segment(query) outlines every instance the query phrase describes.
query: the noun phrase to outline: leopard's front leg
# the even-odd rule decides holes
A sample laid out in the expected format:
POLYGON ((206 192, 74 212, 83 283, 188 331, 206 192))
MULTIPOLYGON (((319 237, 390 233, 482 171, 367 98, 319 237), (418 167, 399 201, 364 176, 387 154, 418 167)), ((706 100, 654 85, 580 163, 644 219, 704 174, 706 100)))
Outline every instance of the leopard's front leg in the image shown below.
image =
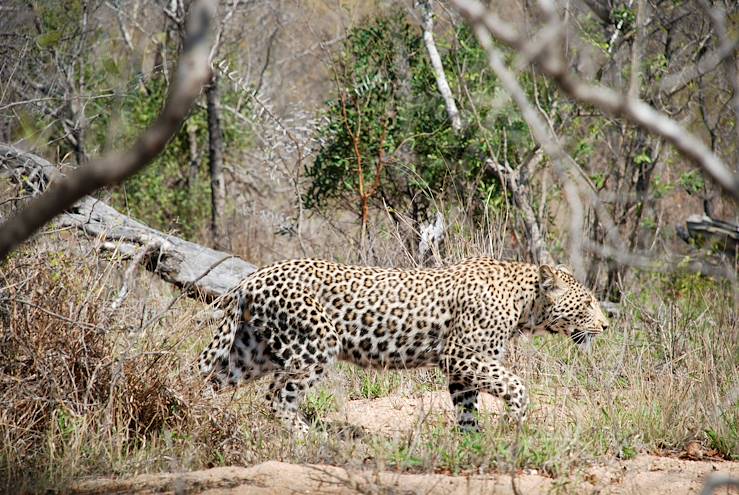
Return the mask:
MULTIPOLYGON (((520 422, 525 421, 528 404, 528 395, 525 387, 519 378, 496 359, 481 353, 471 353, 468 347, 463 354, 455 350, 450 350, 444 359, 443 366, 450 379, 450 383, 462 383, 466 384, 465 390, 468 396, 471 392, 486 392, 503 399, 507 406, 508 413, 513 420, 520 422)), ((462 429, 470 429, 470 412, 461 401, 454 401, 458 406, 458 420, 462 429)), ((455 394, 449 387, 454 399, 455 394)))
POLYGON ((456 413, 457 423, 461 431, 478 431, 478 412, 479 390, 467 380, 465 375, 458 375, 452 372, 448 372, 448 388, 456 413))

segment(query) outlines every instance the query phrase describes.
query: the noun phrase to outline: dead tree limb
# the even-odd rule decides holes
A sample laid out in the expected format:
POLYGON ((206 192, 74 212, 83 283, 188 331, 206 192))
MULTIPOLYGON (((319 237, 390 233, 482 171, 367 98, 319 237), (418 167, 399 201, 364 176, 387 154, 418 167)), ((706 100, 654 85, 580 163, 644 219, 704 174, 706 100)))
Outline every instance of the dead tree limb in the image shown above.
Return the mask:
POLYGON ((420 0, 417 4, 421 11, 424 43, 428 52, 439 91, 445 103, 446 110, 451 122, 452 127, 455 132, 459 132, 462 128, 462 123, 459 111, 457 107, 446 77, 438 50, 433 37, 433 7, 432 0, 420 0))
POLYGON ((690 215, 686 221, 686 227, 681 226, 677 226, 676 230, 679 237, 688 242, 692 239, 699 242, 708 241, 713 249, 717 249, 732 257, 739 253, 739 225, 731 222, 714 219, 706 215, 690 215))
MULTIPOLYGON (((190 296, 211 300, 223 294, 256 269, 253 265, 230 254, 212 249, 151 228, 121 213, 98 199, 87 196, 59 216, 56 223, 60 226, 76 228, 101 241, 99 247, 133 258, 145 248, 147 253, 139 259, 146 269, 161 277, 165 281, 185 289, 190 296), (229 258, 217 265, 204 276, 200 275, 225 258, 229 258)), ((31 194, 42 194, 47 184, 60 180, 61 174, 55 166, 39 156, 5 145, 0 145, 0 170, 4 170, 4 175, 14 176, 17 182, 23 184, 31 194)))
MULTIPOLYGON (((678 124, 675 120, 660 112, 642 100, 623 95, 608 87, 590 84, 579 79, 571 72, 557 44, 551 44, 543 47, 531 58, 537 65, 540 72, 552 79, 564 93, 580 103, 588 104, 608 114, 623 118, 672 144, 684 156, 695 163, 729 195, 739 202, 739 175, 731 169, 701 140, 678 124)), ((523 54, 530 53, 530 36, 521 35, 514 27, 491 12, 477 0, 453 0, 454 4, 462 15, 477 31, 484 30, 497 40, 523 54)), ((550 19, 550 24, 555 25, 561 21, 551 2, 540 0, 540 5, 550 19)))
POLYGON ((504 182, 515 204, 520 211, 529 244, 528 249, 534 263, 539 264, 555 264, 554 260, 546 246, 545 238, 536 215, 530 201, 526 174, 528 169, 533 168, 544 158, 540 148, 531 157, 528 163, 515 170, 508 165, 499 163, 491 158, 486 161, 486 166, 498 175, 499 179, 504 182))
POLYGON ((211 73, 208 57, 209 53, 208 36, 209 28, 217 6, 216 0, 201 0, 191 7, 184 49, 163 110, 154 123, 140 136, 131 149, 121 152, 113 152, 58 179, 41 195, 35 198, 19 212, 0 225, 0 261, 42 226, 85 196, 102 187, 119 183, 148 165, 164 148, 183 122, 205 83, 209 81, 211 73))

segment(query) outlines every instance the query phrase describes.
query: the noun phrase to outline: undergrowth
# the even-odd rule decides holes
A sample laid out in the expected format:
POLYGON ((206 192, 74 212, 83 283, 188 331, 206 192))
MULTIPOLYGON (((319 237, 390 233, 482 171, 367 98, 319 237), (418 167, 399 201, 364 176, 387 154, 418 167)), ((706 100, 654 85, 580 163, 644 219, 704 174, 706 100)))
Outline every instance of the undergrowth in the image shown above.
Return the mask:
POLYGON ((114 265, 92 256, 92 261, 30 246, 5 262, 0 270, 0 310, 2 325, 0 350, 0 491, 36 491, 63 486, 70 480, 92 473, 128 473, 171 468, 167 454, 185 443, 190 444, 179 453, 191 457, 196 466, 218 461, 209 457, 208 450, 191 447, 219 441, 225 448, 238 434, 236 414, 204 398, 198 378, 189 371, 191 353, 182 349, 193 329, 174 326, 175 333, 162 333, 172 329, 172 319, 142 328, 159 301, 145 301, 135 314, 130 306, 110 310, 120 283, 114 265))
POLYGON ((455 474, 530 469, 555 477, 570 476, 592 463, 612 458, 627 459, 643 453, 682 455, 688 442, 698 442, 710 459, 739 459, 739 409, 727 401, 739 381, 739 334, 735 288, 694 275, 638 275, 634 290, 625 293, 619 315, 589 354, 580 353, 566 338, 519 338, 511 347, 510 364, 529 387, 532 400, 530 419, 519 432, 501 419, 496 401, 487 401, 481 412, 482 433, 463 434, 455 430, 443 375, 435 370, 391 371, 364 370, 342 362, 308 398, 302 409, 317 427, 304 439, 293 436, 272 419, 265 401, 267 381, 246 385, 234 393, 212 396, 193 369, 195 358, 209 338, 212 330, 200 322, 205 305, 182 299, 160 321, 155 317, 177 293, 147 274, 138 274, 131 293, 121 307, 112 311, 110 302, 116 299, 125 262, 75 254, 63 255, 33 243, 0 266, 0 472, 1 490, 41 491, 63 487, 88 476, 194 469, 231 464, 247 465, 269 460, 455 474), (368 417, 374 414, 374 401, 395 397, 399 401, 439 396, 430 410, 415 412, 408 428, 358 432, 340 421, 350 401, 364 401, 368 417))

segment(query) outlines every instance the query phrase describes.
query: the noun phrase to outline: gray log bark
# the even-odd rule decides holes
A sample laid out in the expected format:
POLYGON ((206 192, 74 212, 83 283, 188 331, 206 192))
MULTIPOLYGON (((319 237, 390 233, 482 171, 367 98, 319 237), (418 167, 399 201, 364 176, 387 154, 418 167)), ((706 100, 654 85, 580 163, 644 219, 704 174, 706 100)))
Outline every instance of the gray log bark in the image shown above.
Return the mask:
MULTIPOLYGON (((113 249, 132 258, 143 246, 156 245, 142 261, 144 267, 164 280, 186 290, 189 296, 210 301, 223 294, 255 270, 255 266, 226 252, 211 249, 149 227, 125 215, 98 199, 86 196, 59 216, 56 221, 59 226, 77 228, 89 235, 106 241, 100 245, 102 249, 113 249)), ((49 183, 60 178, 63 174, 48 161, 34 154, 21 151, 11 146, 0 144, 0 169, 3 175, 8 175, 20 182, 33 195, 41 193, 49 183)))

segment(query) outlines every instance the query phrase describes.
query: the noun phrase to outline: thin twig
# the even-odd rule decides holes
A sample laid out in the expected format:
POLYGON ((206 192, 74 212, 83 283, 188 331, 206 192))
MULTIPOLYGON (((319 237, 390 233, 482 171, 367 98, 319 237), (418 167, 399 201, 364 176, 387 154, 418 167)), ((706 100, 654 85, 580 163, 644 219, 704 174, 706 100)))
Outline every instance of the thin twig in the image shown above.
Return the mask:
POLYGON ((145 323, 141 325, 140 331, 142 332, 162 318, 174 305, 177 302, 183 297, 189 293, 187 292, 194 287, 196 283, 209 274, 214 269, 221 264, 229 259, 237 257, 234 255, 229 255, 222 258, 218 261, 209 266, 209 267, 196 278, 183 286, 179 295, 172 299, 166 307, 145 323))
POLYGON ((129 294, 129 288, 132 281, 133 275, 138 267, 146 256, 154 250, 160 247, 161 243, 155 240, 149 242, 139 250, 139 252, 134 256, 124 274, 123 282, 116 298, 110 305, 109 317, 113 315, 115 311, 119 308, 129 294))
POLYGON ((20 303, 38 310, 48 315, 71 324, 84 327, 92 330, 96 330, 103 333, 107 333, 107 329, 96 325, 72 319, 31 302, 24 299, 14 298, 13 301, 20 303))

